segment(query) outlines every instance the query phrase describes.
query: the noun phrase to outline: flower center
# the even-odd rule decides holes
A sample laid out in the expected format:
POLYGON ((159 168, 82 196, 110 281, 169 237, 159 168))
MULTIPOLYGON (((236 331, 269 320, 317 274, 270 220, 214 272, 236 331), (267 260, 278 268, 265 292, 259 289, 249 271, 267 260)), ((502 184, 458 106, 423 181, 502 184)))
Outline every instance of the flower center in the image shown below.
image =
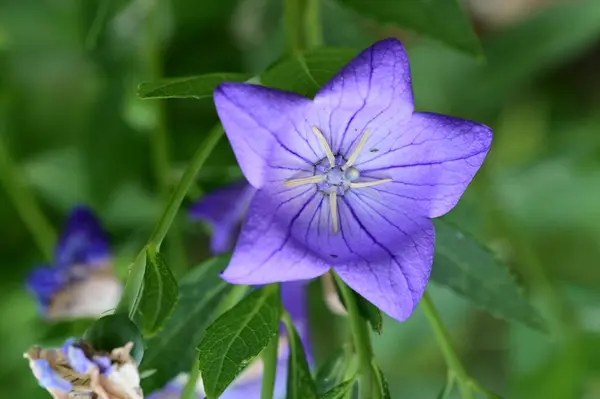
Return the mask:
POLYGON ((335 192, 338 195, 342 196, 349 190, 352 183, 360 177, 360 171, 354 167, 347 167, 346 164, 347 160, 338 154, 335 158, 335 166, 330 166, 329 160, 325 158, 318 162, 314 167, 314 176, 323 176, 321 181, 316 183, 319 190, 323 193, 328 195, 335 192))
POLYGON ((337 196, 342 196, 351 189, 361 188, 373 186, 392 181, 393 180, 388 178, 363 182, 356 182, 360 177, 360 171, 353 166, 361 150, 364 146, 369 136, 369 131, 365 130, 352 154, 346 159, 341 154, 334 155, 326 139, 321 131, 315 126, 312 128, 327 156, 314 165, 313 176, 309 177, 288 180, 284 182, 284 186, 293 186, 307 184, 316 184, 319 191, 329 196, 330 211, 334 234, 338 231, 337 196))

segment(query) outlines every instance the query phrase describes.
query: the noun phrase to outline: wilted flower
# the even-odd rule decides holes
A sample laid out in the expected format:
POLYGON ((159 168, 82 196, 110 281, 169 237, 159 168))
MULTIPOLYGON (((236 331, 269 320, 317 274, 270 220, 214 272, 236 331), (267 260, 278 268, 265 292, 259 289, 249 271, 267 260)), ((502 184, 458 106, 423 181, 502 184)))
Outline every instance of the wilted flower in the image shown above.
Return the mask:
MULTIPOLYGON (((294 282, 281 285, 282 299, 284 306, 292 318, 304 347, 309 364, 312 360, 309 339, 306 287, 305 282, 294 282)), ((251 399, 260 397, 263 369, 262 359, 259 358, 244 371, 220 397, 220 399, 251 399)), ((288 357, 289 353, 287 341, 284 331, 281 331, 279 341, 277 371, 275 390, 275 398, 283 398, 285 393, 288 357)), ((179 399, 187 379, 187 375, 181 375, 162 389, 151 394, 147 399, 179 399)), ((202 381, 199 380, 197 386, 197 399, 205 399, 202 381)))
POLYGON ((32 347, 24 356, 28 359, 31 368, 41 387, 45 388, 55 399, 83 398, 98 399, 143 399, 143 394, 140 387, 140 380, 136 364, 129 355, 134 343, 129 343, 123 347, 116 348, 109 353, 95 351, 90 345, 83 341, 77 341, 70 339, 60 349, 56 348, 46 349, 36 346, 32 347))
POLYGON ((243 284, 260 284, 308 279, 322 275, 332 267, 349 286, 394 318, 404 320, 412 313, 427 284, 433 259, 434 229, 430 219, 444 214, 453 208, 482 163, 491 143, 491 129, 478 123, 431 113, 414 112, 410 72, 407 56, 401 42, 389 38, 372 46, 355 58, 318 92, 314 101, 292 93, 245 83, 228 83, 220 85, 215 92, 215 105, 244 176, 257 191, 253 197, 231 261, 222 277, 229 282, 243 284))
POLYGON ((79 206, 72 210, 56 247, 54 260, 51 266, 44 265, 36 268, 31 272, 27 280, 28 290, 35 296, 42 314, 49 319, 55 320, 98 316, 116 306, 122 291, 122 285, 114 274, 111 255, 107 239, 99 223, 89 209, 79 206))

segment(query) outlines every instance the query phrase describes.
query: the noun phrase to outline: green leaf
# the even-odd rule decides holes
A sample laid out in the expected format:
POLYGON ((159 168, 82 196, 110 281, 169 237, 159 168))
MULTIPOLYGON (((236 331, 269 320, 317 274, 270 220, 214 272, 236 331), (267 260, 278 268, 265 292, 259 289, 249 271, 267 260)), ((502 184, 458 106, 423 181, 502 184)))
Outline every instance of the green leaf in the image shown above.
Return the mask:
POLYGON ((314 381, 311 375, 302 343, 290 317, 289 314, 285 314, 283 320, 286 328, 289 346, 288 368, 287 381, 287 390, 286 399, 317 399, 317 389, 314 381))
POLYGON ((345 381, 338 385, 319 397, 319 399, 344 399, 350 392, 353 388, 355 383, 354 379, 350 379, 352 380, 345 381))
POLYGON ((369 323, 374 332, 378 334, 382 333, 383 322, 383 318, 380 310, 374 305, 368 301, 360 295, 354 291, 356 299, 358 308, 360 313, 369 323))
POLYGON ((253 292, 220 317, 208 327, 205 336, 198 347, 200 368, 207 397, 211 399, 217 399, 232 381, 241 373, 278 333, 279 320, 282 309, 277 285, 269 285, 253 292))
POLYGON ((482 53, 480 44, 467 17, 463 12, 457 0, 339 0, 345 5, 366 16, 371 17, 380 22, 397 24, 402 27, 408 28, 424 35, 431 37, 457 49, 471 54, 478 55, 482 53))
POLYGON ((194 349, 202 339, 206 328, 216 315, 220 303, 230 290, 231 286, 227 284, 220 278, 219 274, 228 264, 228 257, 215 257, 194 268, 184 276, 179 285, 179 296, 175 309, 163 328, 158 334, 147 342, 148 349, 145 354, 140 370, 146 372, 155 371, 152 375, 142 381, 143 392, 151 392, 162 387, 179 373, 189 370, 197 355, 194 349))
POLYGON ((344 48, 326 48, 317 49, 308 53, 298 54, 290 58, 283 59, 277 63, 261 76, 261 83, 267 86, 289 91, 295 92, 308 97, 313 97, 320 87, 330 79, 347 63, 357 54, 356 50, 344 48))
POLYGON ((373 389, 379 389, 379 397, 382 399, 391 399, 391 396, 388 383, 381 369, 378 365, 374 358, 372 361, 372 370, 375 378, 374 379, 375 385, 373 389))
POLYGON ((144 352, 144 342, 141 334, 136 325, 124 314, 113 314, 101 318, 95 321, 84 333, 82 338, 93 346, 94 350, 109 352, 116 348, 125 346, 129 341, 134 343, 131 353, 132 358, 139 364, 142 359, 144 352))
POLYGON ((238 82, 248 80, 251 76, 246 74, 238 73, 213 73, 198 76, 178 78, 171 78, 153 82, 142 82, 138 87, 138 97, 144 99, 186 98, 199 99, 211 98, 216 87, 223 82, 238 82))
POLYGON ((520 288, 512 276, 508 268, 501 264, 490 251, 480 245, 470 237, 445 221, 436 218, 434 222, 436 230, 436 241, 434 262, 431 279, 436 283, 447 287, 470 300, 477 306, 497 317, 526 324, 530 327, 541 330, 545 330, 543 321, 535 310, 523 295, 520 288))
MULTIPOLYGON (((381 334, 383 325, 383 318, 381 312, 378 308, 363 297, 359 294, 357 292, 353 291, 359 311, 362 317, 369 322, 369 324, 373 330, 376 334, 381 334)), ((339 287, 336 283, 336 292, 343 306, 346 308, 343 298, 339 291, 339 287)))
POLYGON ((177 282, 165 260, 159 253, 149 246, 146 250, 146 265, 144 275, 143 289, 140 300, 138 312, 141 316, 141 328, 144 336, 148 337, 154 335, 161 329, 172 312, 177 301, 178 291, 177 282))

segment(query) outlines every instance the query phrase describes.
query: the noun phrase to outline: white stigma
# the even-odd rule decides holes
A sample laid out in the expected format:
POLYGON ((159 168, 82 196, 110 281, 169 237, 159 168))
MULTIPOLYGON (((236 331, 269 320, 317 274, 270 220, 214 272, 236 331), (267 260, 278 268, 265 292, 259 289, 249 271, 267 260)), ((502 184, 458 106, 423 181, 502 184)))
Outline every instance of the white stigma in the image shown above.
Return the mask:
MULTIPOLYGON (((341 196, 345 194, 346 190, 362 188, 374 186, 392 181, 392 179, 388 178, 363 182, 357 182, 361 175, 359 169, 352 167, 369 137, 369 130, 364 131, 356 147, 344 165, 336 165, 336 157, 333 153, 326 138, 320 130, 314 125, 312 129, 325 153, 330 168, 325 167, 324 174, 284 181, 283 185, 289 187, 307 184, 318 184, 322 183, 326 186, 317 188, 329 197, 329 205, 334 234, 338 232, 339 228, 339 223, 337 205, 338 188, 341 196)), ((316 174, 317 167, 322 168, 323 159, 314 165, 316 174)))
POLYGON ((331 218, 332 218, 333 230, 334 233, 337 233, 338 229, 338 224, 337 203, 337 195, 335 191, 333 191, 329 193, 329 199, 331 218))
POLYGON ((362 135, 357 146, 354 151, 348 159, 345 165, 346 169, 352 166, 356 160, 360 152, 364 146, 369 136, 369 130, 365 130, 362 135))
POLYGON ((373 181, 365 182, 354 182, 350 183, 350 188, 361 188, 373 186, 385 183, 391 182, 393 180, 389 178, 385 178, 387 179, 382 179, 373 181))
POLYGON ((335 157, 331 150, 331 149, 326 139, 321 131, 315 126, 314 127, 313 125, 312 130, 314 132, 318 139, 322 147, 325 152, 331 168, 335 167, 335 157))
POLYGON ((311 177, 288 180, 284 182, 284 186, 288 187, 306 184, 315 183, 319 183, 325 180, 326 176, 324 175, 316 175, 311 177))

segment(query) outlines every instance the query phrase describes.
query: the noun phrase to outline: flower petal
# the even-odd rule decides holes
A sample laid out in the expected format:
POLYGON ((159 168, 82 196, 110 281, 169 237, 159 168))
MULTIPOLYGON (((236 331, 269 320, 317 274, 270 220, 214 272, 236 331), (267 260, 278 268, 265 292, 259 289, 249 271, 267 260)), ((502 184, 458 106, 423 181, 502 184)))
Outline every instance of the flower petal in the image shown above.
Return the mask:
POLYGON ((376 153, 365 152, 355 165, 364 177, 381 178, 392 178, 391 182, 375 188, 385 200, 401 203, 431 218, 438 217, 446 213, 454 207, 481 165, 491 145, 492 131, 487 126, 471 121, 430 113, 415 113, 407 123, 390 130, 390 134, 379 138, 372 144, 380 150, 376 153))
POLYGON ((298 241, 297 237, 310 233, 306 228, 306 219, 310 217, 309 211, 322 196, 316 189, 315 185, 288 188, 271 186, 257 191, 251 203, 245 223, 242 228, 238 241, 228 268, 221 275, 227 282, 242 284, 261 284, 309 279, 323 274, 329 269, 329 265, 298 241))
POLYGON ((218 254, 230 251, 234 247, 238 231, 241 225, 252 198, 256 190, 245 181, 241 181, 215 191, 203 197, 190 207, 190 214, 192 218, 202 220, 210 224, 213 230, 213 234, 211 238, 211 250, 214 254, 218 254))
POLYGON ((52 268, 45 265, 37 267, 31 271, 27 278, 26 283, 27 288, 35 297, 41 312, 44 314, 54 295, 66 286, 68 282, 68 273, 66 273, 61 269, 52 268))
POLYGON ((344 261, 334 264, 334 269, 349 286, 390 316, 401 321, 409 317, 420 299, 427 284, 433 259, 434 241, 434 230, 431 221, 426 217, 413 214, 409 209, 401 208, 392 203, 383 203, 374 190, 368 189, 350 191, 342 197, 338 207, 340 214, 340 234, 343 244, 331 249, 344 257, 344 261))
POLYGON ((262 187, 267 165, 275 154, 282 158, 286 167, 302 169, 314 164, 315 149, 318 149, 316 138, 311 137, 312 132, 304 127, 307 111, 311 104, 310 100, 296 94, 251 84, 239 83, 225 83, 218 86, 213 95, 218 114, 243 173, 250 184, 257 188, 262 187), (309 138, 313 144, 308 143, 309 138))
POLYGON ((43 359, 30 360, 30 365, 34 375, 38 380, 40 386, 49 390, 56 390, 68 393, 71 392, 72 384, 64 379, 52 369, 47 359, 43 359))
POLYGON ((349 63, 327 83, 323 86, 314 99, 314 107, 319 116, 318 126, 329 140, 334 153, 338 152, 347 158, 364 131, 382 120, 394 119, 400 121, 408 118, 413 111, 413 102, 412 87, 408 57, 400 41, 391 38, 376 43, 365 50, 349 63))
POLYGON ((65 227, 57 245, 55 253, 55 267, 67 267, 77 264, 94 266, 99 265, 103 265, 110 256, 110 251, 108 242, 106 235, 95 216, 89 208, 82 206, 78 206, 73 208, 70 214, 65 227))

